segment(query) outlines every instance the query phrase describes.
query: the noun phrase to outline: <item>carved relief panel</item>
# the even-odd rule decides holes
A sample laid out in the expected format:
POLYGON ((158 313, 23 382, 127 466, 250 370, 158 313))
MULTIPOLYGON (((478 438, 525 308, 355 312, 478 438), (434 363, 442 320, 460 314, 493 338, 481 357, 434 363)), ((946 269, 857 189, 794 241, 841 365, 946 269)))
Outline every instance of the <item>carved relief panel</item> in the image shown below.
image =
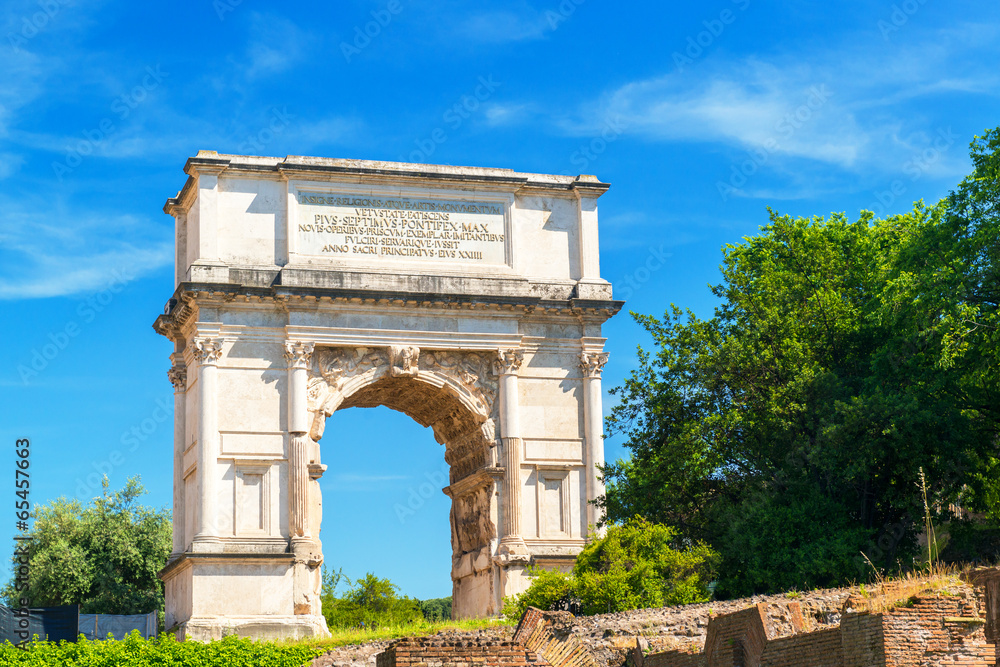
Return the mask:
MULTIPOLYGON (((316 442, 322 438, 326 418, 339 408, 344 399, 359 388, 384 377, 419 379, 440 387, 447 387, 483 425, 483 436, 493 440, 497 390, 497 381, 492 372, 493 356, 487 353, 432 350, 422 350, 413 346, 391 346, 385 348, 355 347, 318 348, 314 355, 308 385, 308 400, 313 419, 310 435, 316 442)), ((435 433, 440 439, 454 437, 454 433, 441 433, 435 426, 435 433)))

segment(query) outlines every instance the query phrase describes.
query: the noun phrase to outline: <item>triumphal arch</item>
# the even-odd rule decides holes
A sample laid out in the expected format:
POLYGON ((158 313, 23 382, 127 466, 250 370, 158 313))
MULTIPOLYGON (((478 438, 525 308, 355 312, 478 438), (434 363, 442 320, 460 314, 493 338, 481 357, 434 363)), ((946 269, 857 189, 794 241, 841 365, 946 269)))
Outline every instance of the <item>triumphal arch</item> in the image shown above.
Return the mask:
MULTIPOLYGON (((324 452, 366 443, 338 439, 335 413, 346 408, 388 406, 431 428, 451 469, 444 491, 451 499, 453 607, 456 618, 497 614, 503 597, 525 589, 527 565, 569 568, 599 517, 590 501, 604 492, 596 465, 603 463, 601 370, 607 359, 600 327, 621 307, 599 272, 597 200, 609 186, 590 176, 538 175, 504 170, 300 157, 249 157, 202 151, 186 162, 187 183, 164 208, 176 221, 176 290, 153 327, 175 344, 169 376, 175 391, 173 550, 164 571, 168 628, 204 640, 229 632, 260 637, 326 635, 320 601, 322 552, 320 479, 325 472, 324 452)), ((364 536, 351 536, 362 550, 364 536)))

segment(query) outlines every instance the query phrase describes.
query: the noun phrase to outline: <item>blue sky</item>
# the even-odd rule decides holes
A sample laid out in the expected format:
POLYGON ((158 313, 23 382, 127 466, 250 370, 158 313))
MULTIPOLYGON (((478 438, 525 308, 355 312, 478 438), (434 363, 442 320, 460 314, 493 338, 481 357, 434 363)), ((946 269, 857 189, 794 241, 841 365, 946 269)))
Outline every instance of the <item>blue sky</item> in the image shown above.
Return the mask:
MULTIPOLYGON (((183 161, 200 149, 282 156, 291 154, 502 167, 523 171, 596 175, 613 186, 601 200, 602 272, 633 311, 661 314, 671 302, 710 316, 722 245, 754 233, 766 220, 766 206, 794 215, 905 211, 915 199, 938 200, 970 170, 967 146, 975 133, 1000 124, 1000 6, 994 3, 937 0, 816 2, 743 0, 678 3, 587 0, 271 3, 255 0, 199 0, 184 3, 47 0, 5 0, 0 18, 0 321, 4 323, 0 353, 0 445, 12 479, 14 439, 33 439, 33 501, 94 495, 101 471, 120 487, 129 475, 140 474, 154 506, 170 506, 172 392, 166 373, 171 345, 150 327, 172 291, 172 221, 160 208, 184 184, 183 161)), ((439 492, 444 453, 429 431, 385 409, 344 411, 324 442, 324 539, 327 561, 353 578, 373 570, 420 598, 450 595, 448 499, 439 492)), ((611 360, 605 371, 606 388, 621 382, 633 364, 644 334, 623 312, 605 326, 611 360)), ((0 544, 10 543, 13 509, 0 513, 0 544)), ((609 459, 623 455, 619 440, 607 446, 609 459)))

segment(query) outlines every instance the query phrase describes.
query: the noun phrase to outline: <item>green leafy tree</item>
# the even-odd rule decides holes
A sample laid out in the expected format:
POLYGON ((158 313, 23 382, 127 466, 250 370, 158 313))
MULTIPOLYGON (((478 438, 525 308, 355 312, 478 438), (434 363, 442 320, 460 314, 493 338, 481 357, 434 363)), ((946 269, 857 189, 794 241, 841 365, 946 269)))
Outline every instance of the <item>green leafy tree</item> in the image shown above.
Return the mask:
POLYGON ((123 489, 111 492, 105 477, 102 495, 84 506, 77 500, 58 499, 36 509, 30 536, 30 574, 26 591, 16 592, 12 581, 3 592, 8 605, 16 606, 20 597, 27 597, 33 607, 79 604, 83 613, 132 614, 149 612, 163 607, 163 590, 157 574, 166 563, 171 547, 171 528, 169 512, 143 506, 137 501, 145 492, 138 477, 129 478, 123 489))
POLYGON ((365 627, 371 628, 406 625, 418 622, 424 618, 419 601, 409 597, 398 595, 399 588, 386 578, 379 578, 370 572, 353 583, 340 572, 324 572, 324 584, 321 599, 325 618, 329 627, 338 628, 365 627), (341 581, 346 581, 349 587, 343 596, 336 596, 335 591, 341 581))
POLYGON ((715 576, 718 557, 706 544, 679 539, 677 530, 663 525, 654 524, 637 517, 623 524, 609 527, 605 536, 588 544, 578 557, 571 575, 555 570, 533 570, 530 575, 534 579, 528 590, 515 598, 505 601, 504 616, 517 619, 531 606, 546 610, 565 599, 578 599, 582 613, 586 615, 706 601, 710 599, 709 585, 715 576))
POLYGON ((576 579, 575 593, 580 600, 584 614, 608 613, 630 609, 702 602, 710 599, 708 585, 714 579, 718 560, 717 554, 704 544, 680 539, 677 529, 651 523, 643 518, 635 518, 620 526, 611 526, 604 537, 588 544, 578 557, 573 572, 576 579))
POLYGON ((711 290, 720 302, 712 319, 701 319, 672 305, 663 319, 633 314, 652 336, 656 354, 639 349, 639 366, 615 393, 621 398, 608 421, 608 431, 624 433, 631 456, 606 467, 607 494, 602 501, 608 522, 619 522, 637 514, 673 527, 686 537, 705 540, 722 554, 720 592, 731 595, 842 583, 863 574, 861 550, 883 567, 912 558, 923 520, 917 484, 920 467, 925 468, 936 508, 956 504, 996 513, 1000 498, 998 479, 998 274, 1000 135, 994 129, 971 144, 975 171, 945 200, 931 207, 918 202, 910 213, 876 221, 868 211, 853 223, 841 214, 805 219, 774 214, 758 235, 723 248, 722 282, 711 290))
POLYGON ((451 620, 452 612, 452 598, 450 597, 425 600, 420 602, 420 608, 425 620, 432 622, 444 621, 451 620))
POLYGON ((518 620, 526 612, 529 607, 533 607, 544 610, 551 610, 559 601, 569 598, 573 591, 574 581, 571 574, 556 570, 531 567, 526 572, 527 576, 531 578, 532 582, 528 589, 519 595, 505 598, 502 613, 507 619, 518 620))

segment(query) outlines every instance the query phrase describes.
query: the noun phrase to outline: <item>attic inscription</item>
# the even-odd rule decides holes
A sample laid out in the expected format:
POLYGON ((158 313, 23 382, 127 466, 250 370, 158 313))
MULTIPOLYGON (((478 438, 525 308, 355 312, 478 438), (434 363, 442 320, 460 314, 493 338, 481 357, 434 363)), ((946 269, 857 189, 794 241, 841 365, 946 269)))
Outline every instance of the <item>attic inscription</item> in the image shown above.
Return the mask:
POLYGON ((505 222, 504 207, 502 203, 360 196, 303 192, 298 194, 299 214, 297 232, 300 252, 304 254, 365 259, 398 258, 405 260, 432 260, 460 264, 466 263, 502 265, 506 263, 505 222))

